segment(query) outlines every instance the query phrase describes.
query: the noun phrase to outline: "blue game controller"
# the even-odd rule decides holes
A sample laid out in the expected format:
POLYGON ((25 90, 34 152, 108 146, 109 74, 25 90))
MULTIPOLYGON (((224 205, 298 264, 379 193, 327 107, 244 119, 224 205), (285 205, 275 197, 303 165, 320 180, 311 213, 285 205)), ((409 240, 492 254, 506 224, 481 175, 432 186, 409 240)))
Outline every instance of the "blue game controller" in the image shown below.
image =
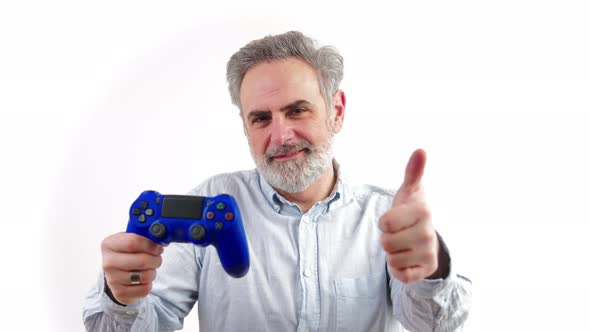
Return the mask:
POLYGON ((130 208, 127 232, 144 236, 159 244, 168 244, 172 242, 191 242, 197 245, 204 246, 213 245, 216 249, 220 260, 223 267, 228 274, 236 278, 244 276, 249 271, 249 253, 246 236, 237 202, 232 196, 224 194, 213 197, 174 195, 163 195, 155 191, 144 191, 133 203, 130 208))

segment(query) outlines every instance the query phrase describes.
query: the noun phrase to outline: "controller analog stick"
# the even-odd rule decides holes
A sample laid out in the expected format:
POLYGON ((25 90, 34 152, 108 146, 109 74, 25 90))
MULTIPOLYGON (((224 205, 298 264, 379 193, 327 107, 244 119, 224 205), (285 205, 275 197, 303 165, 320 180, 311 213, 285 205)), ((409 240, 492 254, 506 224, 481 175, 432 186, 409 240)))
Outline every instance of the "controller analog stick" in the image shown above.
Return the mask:
POLYGON ((196 241, 201 241, 205 236, 206 231, 204 227, 199 225, 193 225, 190 230, 190 237, 196 241))
POLYGON ((155 237, 160 239, 165 237, 166 233, 166 228, 163 224, 159 223, 155 223, 151 225, 150 229, 150 233, 155 237))

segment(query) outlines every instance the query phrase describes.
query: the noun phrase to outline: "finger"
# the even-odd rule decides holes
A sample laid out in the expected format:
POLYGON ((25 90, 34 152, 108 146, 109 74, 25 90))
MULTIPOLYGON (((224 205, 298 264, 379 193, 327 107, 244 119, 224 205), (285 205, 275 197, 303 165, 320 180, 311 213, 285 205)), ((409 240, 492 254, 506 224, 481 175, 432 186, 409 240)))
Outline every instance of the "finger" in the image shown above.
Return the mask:
POLYGON ((436 255, 432 249, 427 247, 423 247, 415 250, 408 251, 392 254, 388 254, 386 259, 389 265, 392 269, 401 271, 409 268, 418 267, 430 267, 436 265, 436 255))
POLYGON ((160 267, 162 263, 162 257, 143 253, 118 253, 115 254, 103 256, 103 270, 108 271, 115 270, 134 271, 138 271, 150 269, 156 269, 160 267))
POLYGON ((410 283, 424 279, 427 276, 431 274, 422 266, 415 266, 400 270, 395 269, 391 271, 391 272, 394 277, 404 283, 410 283))
MULTIPOLYGON (((130 271, 114 269, 107 272, 105 270, 105 278, 110 287, 113 288, 113 286, 132 286, 131 283, 130 271)), ((155 279, 156 275, 156 269, 149 269, 147 270, 138 271, 140 278, 140 284, 146 284, 150 283, 155 279)))
POLYGON ((139 298, 143 298, 149 294, 152 288, 152 283, 147 283, 149 284, 144 284, 129 286, 115 287, 111 287, 111 291, 116 300, 121 303, 127 305, 131 304, 139 298))
POLYGON ((395 206, 383 214, 379 222, 379 228, 385 233, 393 233, 401 231, 416 224, 421 220, 430 220, 430 213, 425 204, 405 204, 401 205, 395 206))
POLYGON ((394 205, 402 203, 414 192, 419 190, 426 162, 426 155, 425 151, 421 149, 416 149, 418 150, 414 151, 409 160, 406 167, 404 180, 397 193, 394 201, 394 205))
POLYGON ((162 254, 164 249, 162 245, 157 244, 148 238, 132 233, 121 232, 108 237, 102 242, 103 251, 108 250, 123 253, 145 253, 157 256, 162 254))
POLYGON ((418 149, 414 151, 409 160, 406 167, 404 181, 401 187, 407 187, 411 188, 416 186, 420 184, 424 171, 426 160, 426 155, 425 151, 421 149, 418 149))
POLYGON ((417 248, 425 246, 433 248, 433 246, 436 235, 433 229, 429 226, 427 222, 422 221, 417 223, 416 225, 395 233, 383 233, 381 236, 381 244, 383 248, 387 253, 392 254, 405 251, 414 250, 417 248))

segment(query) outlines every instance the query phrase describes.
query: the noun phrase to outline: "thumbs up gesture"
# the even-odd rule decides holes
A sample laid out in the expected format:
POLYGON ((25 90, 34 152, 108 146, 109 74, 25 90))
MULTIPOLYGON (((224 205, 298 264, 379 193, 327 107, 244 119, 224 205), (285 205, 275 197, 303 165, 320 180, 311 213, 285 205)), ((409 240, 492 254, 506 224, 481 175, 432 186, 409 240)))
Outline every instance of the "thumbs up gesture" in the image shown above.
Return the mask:
POLYGON ((432 279, 444 277, 448 274, 448 263, 446 259, 439 263, 441 261, 440 244, 431 222, 430 212, 425 202, 421 179, 424 172, 426 160, 426 153, 419 148, 411 156, 406 167, 404 180, 395 197, 391 208, 380 218, 379 226, 383 233, 381 237, 381 243, 386 253, 387 260, 390 270, 394 277, 405 283, 409 283, 427 278, 432 279))

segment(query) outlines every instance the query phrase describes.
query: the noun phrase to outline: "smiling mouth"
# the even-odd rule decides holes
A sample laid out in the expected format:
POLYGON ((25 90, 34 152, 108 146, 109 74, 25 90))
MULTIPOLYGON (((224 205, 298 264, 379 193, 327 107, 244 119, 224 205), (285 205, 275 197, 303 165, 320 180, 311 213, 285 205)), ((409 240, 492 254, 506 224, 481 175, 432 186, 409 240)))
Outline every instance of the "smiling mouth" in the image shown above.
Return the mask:
POLYGON ((284 154, 278 155, 273 156, 271 159, 273 161, 286 161, 297 158, 299 155, 303 153, 304 149, 300 150, 294 151, 284 154))

